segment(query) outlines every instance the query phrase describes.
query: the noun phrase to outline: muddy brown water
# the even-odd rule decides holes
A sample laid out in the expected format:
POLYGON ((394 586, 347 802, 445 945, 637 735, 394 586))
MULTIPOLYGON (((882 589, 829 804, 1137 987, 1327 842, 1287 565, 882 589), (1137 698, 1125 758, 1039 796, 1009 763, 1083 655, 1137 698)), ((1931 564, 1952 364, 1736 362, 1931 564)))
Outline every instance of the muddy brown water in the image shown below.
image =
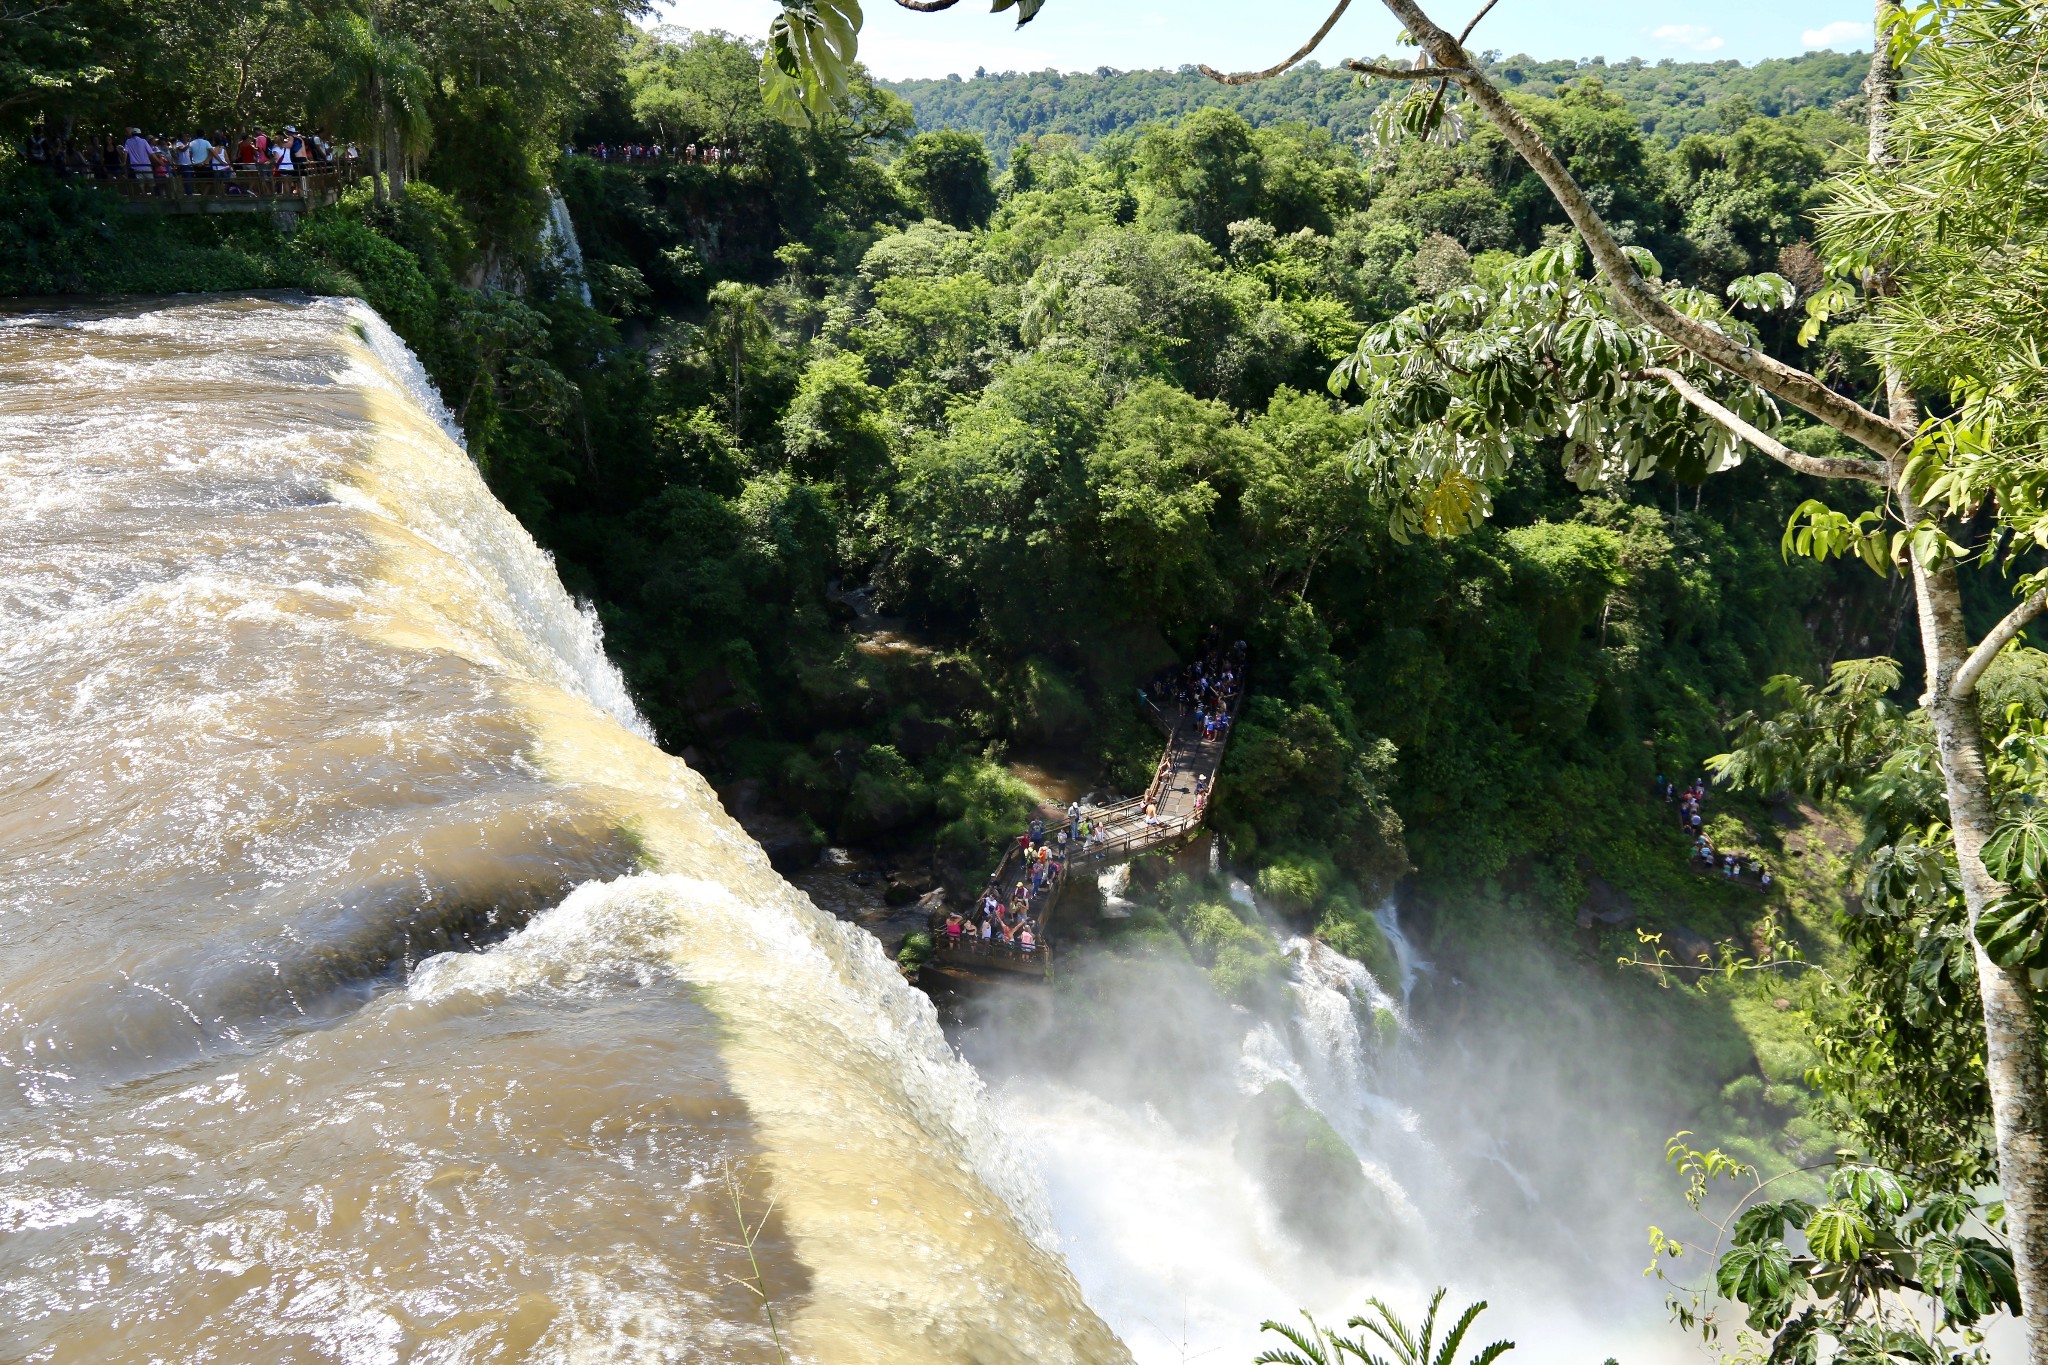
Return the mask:
POLYGON ((780 878, 692 771, 651 744, 587 615, 484 486, 411 358, 367 308, 335 300, 199 299, 0 317, 0 971, 0 1362, 768 1361, 780 1358, 760 1297, 774 1307, 790 1358, 823 1361, 1119 1361, 1124 1349, 1082 1302, 976 1081, 871 939, 823 914, 780 878))

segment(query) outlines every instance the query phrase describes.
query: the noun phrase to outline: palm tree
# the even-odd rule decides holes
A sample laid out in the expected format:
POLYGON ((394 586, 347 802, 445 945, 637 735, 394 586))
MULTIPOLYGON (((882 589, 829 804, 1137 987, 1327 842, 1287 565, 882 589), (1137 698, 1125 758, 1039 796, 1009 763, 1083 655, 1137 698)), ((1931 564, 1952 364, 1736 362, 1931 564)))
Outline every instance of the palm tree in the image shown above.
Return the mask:
POLYGON ((425 98, 432 82, 413 43, 406 35, 381 31, 375 15, 344 11, 326 22, 320 41, 329 66, 308 92, 311 107, 334 111, 336 132, 367 143, 376 201, 386 202, 386 175, 390 178, 390 198, 404 196, 406 158, 424 149, 431 130, 425 98))
MULTIPOLYGON (((1384 1302, 1376 1298, 1367 1301, 1377 1318, 1360 1316, 1348 1320, 1347 1327, 1362 1328, 1391 1352, 1391 1359, 1378 1354, 1360 1338, 1342 1337, 1320 1325, 1304 1311, 1307 1330, 1268 1320, 1261 1327, 1286 1339, 1291 1347, 1268 1349, 1254 1358, 1254 1365, 1341 1365, 1347 1355, 1366 1365, 1457 1365, 1456 1358, 1469 1328, 1488 1304, 1483 1300, 1468 1307, 1439 1343, 1436 1339, 1439 1311, 1448 1290, 1438 1287, 1417 1330, 1410 1330, 1384 1302)), ((1464 1365, 1489 1365, 1515 1346, 1511 1341, 1496 1341, 1476 1353, 1464 1365)))
POLYGON ((766 289, 733 281, 722 281, 711 290, 708 298, 711 314, 705 330, 705 346, 728 367, 731 392, 731 431, 735 441, 741 437, 744 354, 747 350, 768 340, 774 330, 765 310, 766 289))

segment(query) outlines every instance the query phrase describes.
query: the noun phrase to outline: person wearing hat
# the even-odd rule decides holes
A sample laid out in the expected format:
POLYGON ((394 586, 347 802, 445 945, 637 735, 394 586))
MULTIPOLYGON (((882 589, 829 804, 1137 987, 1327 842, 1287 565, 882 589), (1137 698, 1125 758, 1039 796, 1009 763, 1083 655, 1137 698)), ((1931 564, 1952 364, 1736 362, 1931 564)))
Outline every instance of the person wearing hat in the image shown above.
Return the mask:
POLYGON ((129 174, 136 179, 149 179, 153 177, 152 149, 148 141, 142 137, 139 128, 129 127, 123 149, 129 174))

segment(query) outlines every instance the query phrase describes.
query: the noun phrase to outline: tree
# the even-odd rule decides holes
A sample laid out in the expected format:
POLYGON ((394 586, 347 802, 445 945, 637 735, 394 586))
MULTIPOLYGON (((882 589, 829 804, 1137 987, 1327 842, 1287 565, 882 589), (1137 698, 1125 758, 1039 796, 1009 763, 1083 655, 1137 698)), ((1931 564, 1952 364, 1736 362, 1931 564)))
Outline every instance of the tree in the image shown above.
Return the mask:
POLYGON ((729 422, 735 441, 741 438, 743 430, 743 391, 747 353, 772 337, 772 325, 765 309, 766 289, 728 280, 715 285, 709 294, 710 316, 705 327, 705 347, 725 370, 730 393, 729 422))
MULTIPOLYGON (((1469 376, 1444 363, 1427 327, 1459 318, 1417 318, 1408 333, 1371 333, 1343 378, 1376 377, 1376 403, 1406 406, 1424 435, 1414 459, 1383 441, 1378 460, 1413 529, 1437 536, 1469 530, 1485 513, 1485 488, 1521 441, 1563 435, 1577 475, 1728 464, 1738 441, 1803 474, 1871 483, 1886 494, 1886 508, 1855 519, 1810 502, 1803 545, 1822 554, 1857 548, 1879 564, 1898 563, 1912 579, 1927 670, 1928 715, 1936 740, 1960 880, 1974 935, 1998 1153, 2033 1362, 2048 1365, 2048 1088, 2036 995, 2025 970, 2000 963, 1986 947, 1986 915, 2014 892, 1984 860, 1997 831, 1975 689, 1986 666, 2048 603, 2048 572, 2025 576, 2019 605, 1985 636, 1974 639, 1966 624, 1958 564, 1978 555, 2010 561, 2036 542, 2044 499, 2026 436, 2043 428, 2038 392, 2014 372, 2015 390, 1987 393, 1972 376, 2035 365, 2031 323, 2040 291, 2021 303, 2000 279, 1974 279, 1941 251, 1925 251, 1957 217, 1968 221, 1961 254, 1989 266, 2038 191, 2012 176, 2040 144, 2048 103, 2038 98, 2038 55, 2048 37, 2048 9, 2035 0, 1936 0, 1907 14, 1895 0, 1875 0, 1879 46, 1868 75, 1870 172, 1837 219, 1847 245, 1833 288, 1816 297, 1818 319, 1856 294, 1851 274, 1872 285, 1866 304, 1883 326, 1883 412, 1839 392, 1821 377, 1774 357, 1712 300, 1658 284, 1654 257, 1624 245, 1569 164, 1463 46, 1491 4, 1454 36, 1412 0, 1382 0, 1421 55, 1408 67, 1346 60, 1346 70, 1413 86, 1385 109, 1385 128, 1423 137, 1454 131, 1464 105, 1474 108, 1545 185, 1589 254, 1602 287, 1577 285, 1577 253, 1556 253, 1515 285, 1554 290, 1567 322, 1511 337, 1509 325, 1475 331, 1496 346, 1469 376), (1958 417, 1922 424, 1913 358, 1940 355, 1944 347, 1977 346, 2016 360, 1932 376, 1939 386, 1961 379, 1958 417), (1919 48, 1929 108, 1977 117, 1957 127, 1897 128, 1899 62, 1919 48), (1770 435, 1778 402, 1800 410, 1868 454, 1811 456, 1770 435), (2011 539, 1970 550, 1952 513, 1988 504, 2011 539), (1928 325, 1969 307, 1995 331, 1935 342, 1928 325), (1979 303, 1950 284, 1992 284, 1979 303), (1399 373, 1409 358, 1426 372, 1413 383, 1399 373), (2004 439, 2014 413, 2021 444, 2004 439)), ((1260 72, 1203 72, 1231 86, 1273 78, 1311 55, 1351 2, 1343 0, 1295 54, 1260 72)), ((1785 279, 1770 274, 1733 282, 1730 294, 1751 308, 1790 305, 1796 293, 1785 279)), ((1510 287, 1485 310, 1494 321, 1520 304, 1510 287)), ((946 8, 955 0, 897 0, 914 9, 946 8)))
POLYGON ((929 215, 956 228, 968 229, 984 226, 995 206, 991 162, 979 136, 950 129, 917 134, 909 142, 895 168, 898 180, 929 215))
MULTIPOLYGON (((759 62, 756 46, 719 31, 679 34, 670 29, 637 38, 626 65, 626 83, 634 116, 671 145, 695 143, 719 148, 744 162, 755 155, 773 126, 762 105, 758 82, 759 62)), ((721 160, 721 170, 729 174, 731 162, 721 160)))
POLYGON ((11 127, 25 116, 74 104, 103 85, 111 74, 103 52, 95 52, 95 40, 115 27, 107 21, 101 0, 74 0, 50 4, 16 3, 0 4, 0 115, 11 127))
MULTIPOLYGON (((1719 1151, 1693 1149, 1682 1131, 1666 1146, 1668 1163, 1687 1181, 1687 1202, 1712 1227, 1712 1280, 1670 1300, 1675 1319, 1713 1341, 1718 1325, 1710 1294, 1741 1304, 1748 1330, 1768 1337, 1768 1360, 1786 1362, 1960 1361, 1972 1329, 1986 1317, 2019 1308, 2012 1256, 2000 1235, 2000 1211, 1969 1192, 1918 1183, 1879 1166, 1853 1161, 1833 1162, 1818 1204, 1802 1197, 1765 1198, 1780 1177, 1768 1177, 1719 1151), (1724 1215, 1714 1218, 1702 1209, 1719 1181, 1734 1183, 1741 1191, 1724 1215)), ((1696 1249, 1652 1228, 1653 1270, 1668 1280, 1665 1265, 1696 1249)))
POLYGON ((406 36, 381 30, 374 15, 344 11, 330 18, 322 31, 320 47, 328 66, 307 93, 311 107, 332 111, 339 134, 368 142, 374 194, 378 203, 404 196, 407 157, 423 149, 433 129, 426 110, 430 77, 420 61, 419 49, 406 36))
MULTIPOLYGON (((1344 1338, 1324 1328, 1306 1314, 1307 1331, 1269 1320, 1261 1328, 1286 1339, 1293 1348, 1271 1348, 1254 1357, 1254 1365, 1340 1365, 1347 1355, 1366 1365, 1388 1365, 1364 1339, 1367 1332, 1391 1353, 1392 1365, 1460 1365, 1457 1359, 1467 1333, 1487 1304, 1484 1300, 1468 1306, 1438 1341, 1439 1315, 1448 1289, 1437 1288, 1420 1323, 1412 1329, 1386 1304, 1377 1298, 1368 1301, 1374 1316, 1351 1317, 1346 1326, 1365 1329, 1358 1338, 1344 1338)), ((1514 1342, 1497 1341, 1474 1353, 1463 1365, 1489 1365, 1514 1347, 1514 1342)))
MULTIPOLYGON (((1967 555, 1931 499, 1967 489, 1995 504, 2002 522, 2025 526, 2031 489, 1984 427, 1972 438, 1944 443, 1942 427, 1922 432, 1913 377, 1896 358, 1888 359, 1883 415, 1837 392, 1806 371, 1775 359, 1693 297, 1671 295, 1654 283, 1653 261, 1619 243, 1587 193, 1534 127, 1475 65, 1458 38, 1435 24, 1413 0, 1385 0, 1425 54, 1415 69, 1346 64, 1367 74, 1434 84, 1404 100, 1397 118, 1417 131, 1434 125, 1453 86, 1480 111, 1545 182, 1590 252, 1608 292, 1582 313, 1561 357, 1589 360, 1580 377, 1609 391, 1556 409, 1575 438, 1601 413, 1643 407, 1679 432, 1661 451, 1639 444, 1630 430, 1596 432, 1572 449, 1631 460, 1682 456, 1705 419, 1723 434, 1705 437, 1710 453, 1737 438, 1799 472, 1875 483, 1891 497, 1898 530, 1887 534, 1877 513, 1855 521, 1811 503, 1807 545, 1824 553, 1862 545, 1878 561, 1902 560, 1913 578, 1928 673, 1929 716, 1936 739, 1962 888, 1973 928, 2002 1186, 2006 1195, 2033 1360, 2048 1361, 2048 1096, 2035 995, 2025 971, 1997 961, 1984 943, 1985 918, 2012 890, 1986 863, 1984 850, 1998 832, 1974 691, 1985 666, 2048 602, 2032 577, 2025 600, 1985 638, 1973 641, 1965 625, 1958 564, 1967 555), (1646 329, 1682 363, 1804 411, 1876 457, 1809 457, 1779 441, 1669 365, 1643 364, 1641 346, 1599 319, 1609 301, 1620 316, 1646 329), (1654 398, 1635 385, 1661 379, 1671 395, 1654 398)), ((1968 154, 1942 155, 1893 139, 1894 62, 1905 45, 1894 4, 1878 0, 1879 32, 1893 40, 1871 68, 1873 196, 1894 232, 1873 238, 1860 263, 1878 279, 1942 279, 1940 259, 1884 256, 1879 248, 1937 232, 1935 221, 1959 213, 1982 220, 2009 211, 1997 177, 1976 173, 1968 154), (1957 198, 1883 200, 1881 187, 1901 164, 1927 165, 1942 164, 1957 198)), ((1949 22, 1926 40, 1939 55, 1922 79, 1936 98, 1986 60, 2028 64, 2021 54, 2038 51, 2048 19, 2036 5, 1991 2, 1938 9, 1949 22)), ((1468 516, 1462 431, 1453 430, 1431 448, 1450 457, 1438 472, 1429 509, 1448 530, 1468 516)), ((1469 408, 1461 423, 1498 436, 1513 399, 1503 384, 1469 408)), ((1775 277, 1757 277, 1737 298, 1790 303, 1790 286, 1775 277)), ((2007 332, 1973 339, 1981 345, 2025 348, 2024 335, 2007 332)), ((1899 330, 1912 326, 1880 298, 1872 305, 1899 330)), ((1507 445, 1478 440, 1471 447, 1505 456, 1507 445)))

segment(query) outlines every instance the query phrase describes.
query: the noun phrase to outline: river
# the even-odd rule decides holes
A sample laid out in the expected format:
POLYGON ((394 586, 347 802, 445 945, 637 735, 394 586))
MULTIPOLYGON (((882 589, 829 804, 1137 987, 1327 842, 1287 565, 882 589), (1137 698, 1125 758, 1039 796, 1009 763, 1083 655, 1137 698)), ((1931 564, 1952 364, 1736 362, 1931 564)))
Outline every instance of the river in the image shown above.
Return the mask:
POLYGON ((1432 1282, 1496 1299, 1486 1326, 1521 1333, 1523 1360, 1653 1359, 1654 1294, 1619 1277, 1640 1267, 1638 1220, 1619 1255, 1578 1249, 1599 1200, 1569 1197, 1587 1162, 1532 1185, 1522 1172, 1531 1135, 1477 1100, 1514 1091, 1414 1042, 1406 997, 1423 966, 1408 953, 1390 984, 1315 944, 1294 942, 1291 1013, 1233 1010, 1191 977, 1103 963, 1112 1009, 1071 1030, 1038 994, 998 993, 948 1035, 869 937, 821 912, 780 878, 695 773, 654 746, 586 611, 486 487, 414 359, 368 308, 336 300, 192 299, 0 317, 0 1080, 0 1360, 31 1362, 1048 1362, 1244 1360, 1262 1319, 1307 1306, 1337 1320, 1384 1293, 1411 1310, 1432 1282), (1358 1165, 1368 1216, 1311 1240, 1232 1140, 1250 1103, 1283 1088, 1322 1118, 1358 1165))
POLYGON ((339 301, 208 300, 10 317, 0 327, 0 773, 0 1359, 31 1361, 777 1360, 865 1361, 1106 1361, 1123 1355, 1049 1245, 1042 1194, 1010 1161, 982 1086, 872 940, 820 913, 783 881, 691 770, 653 747, 597 637, 530 539, 490 496, 414 360, 370 310, 339 301))

